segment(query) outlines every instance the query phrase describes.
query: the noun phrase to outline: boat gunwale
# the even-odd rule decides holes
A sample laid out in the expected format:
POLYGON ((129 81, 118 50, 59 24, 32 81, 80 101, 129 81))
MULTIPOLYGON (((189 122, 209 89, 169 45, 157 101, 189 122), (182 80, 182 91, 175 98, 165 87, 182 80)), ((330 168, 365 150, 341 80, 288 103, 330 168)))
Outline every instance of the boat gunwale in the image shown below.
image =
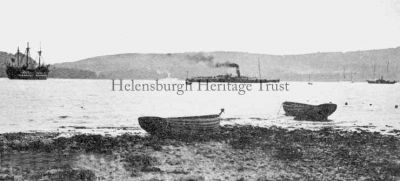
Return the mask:
POLYGON ((282 105, 287 106, 299 105, 300 106, 310 106, 314 107, 331 105, 337 105, 333 103, 327 103, 315 105, 316 104, 310 104, 300 103, 294 102, 286 101, 282 103, 282 105))

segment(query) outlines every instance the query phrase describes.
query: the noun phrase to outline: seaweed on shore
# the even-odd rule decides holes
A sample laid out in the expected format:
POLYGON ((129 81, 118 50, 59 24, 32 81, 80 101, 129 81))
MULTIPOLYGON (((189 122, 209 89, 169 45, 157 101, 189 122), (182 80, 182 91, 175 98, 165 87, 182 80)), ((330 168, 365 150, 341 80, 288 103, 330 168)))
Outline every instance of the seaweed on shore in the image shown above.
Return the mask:
POLYGON ((98 135, 78 135, 68 138, 56 137, 57 134, 18 133, 0 134, 0 153, 20 151, 43 152, 80 152, 105 154, 122 153, 127 170, 131 170, 132 174, 137 176, 139 172, 164 172, 154 165, 159 161, 147 153, 164 151, 165 146, 182 147, 190 145, 195 147, 198 143, 217 142, 229 145, 234 150, 249 152, 253 150, 260 150, 265 153, 271 155, 273 159, 284 164, 294 172, 300 174, 303 178, 318 179, 325 178, 317 173, 339 174, 331 179, 349 179, 368 178, 374 180, 394 180, 400 178, 400 139, 392 135, 383 135, 379 133, 360 130, 356 131, 345 131, 326 128, 316 131, 301 129, 291 130, 275 127, 265 128, 250 126, 223 126, 218 134, 190 136, 163 135, 138 136, 126 134, 115 137, 106 137, 98 135))
POLYGON ((155 158, 151 157, 146 154, 141 154, 133 153, 135 154, 130 153, 126 155, 125 156, 124 161, 126 164, 124 165, 126 169, 130 171, 133 177, 134 176, 138 176, 140 172, 161 172, 161 170, 160 169, 156 167, 152 167, 157 160, 155 158))
POLYGON ((66 180, 83 181, 92 181, 96 180, 96 177, 93 171, 86 169, 82 169, 72 168, 69 166, 65 166, 67 167, 54 168, 52 169, 35 171, 35 172, 31 170, 25 171, 25 175, 21 175, 21 170, 18 174, 13 174, 12 171, 6 172, 0 173, 0 180, 21 180, 21 177, 26 178, 23 180, 43 180, 62 181, 66 180))
POLYGON ((68 167, 67 168, 57 169, 51 169, 44 172, 39 173, 41 174, 35 173, 37 174, 33 176, 29 179, 38 180, 43 180, 62 181, 68 180, 83 181, 95 181, 96 177, 93 171, 85 169, 76 169, 68 167))

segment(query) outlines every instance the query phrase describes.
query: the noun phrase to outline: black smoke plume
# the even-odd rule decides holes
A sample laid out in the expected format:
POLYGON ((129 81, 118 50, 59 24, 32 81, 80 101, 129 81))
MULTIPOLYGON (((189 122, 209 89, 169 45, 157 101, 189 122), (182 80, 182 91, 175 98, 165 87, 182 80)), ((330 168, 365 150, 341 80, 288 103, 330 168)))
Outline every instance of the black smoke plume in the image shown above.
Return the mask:
POLYGON ((239 65, 235 63, 227 62, 223 62, 225 63, 217 63, 216 62, 215 67, 230 67, 239 68, 239 65))
POLYGON ((239 77, 241 76, 239 68, 239 65, 235 63, 227 62, 223 62, 225 63, 217 63, 216 62, 215 67, 229 67, 236 68, 236 72, 238 77, 239 77))
POLYGON ((212 55, 208 56, 207 56, 202 53, 198 53, 198 54, 191 55, 187 55, 187 58, 190 60, 196 62, 194 63, 199 63, 201 62, 206 64, 207 66, 219 68, 221 67, 236 68, 236 72, 238 77, 242 76, 240 74, 240 72, 239 65, 235 63, 229 62, 228 61, 223 63, 214 63, 214 58, 212 55))

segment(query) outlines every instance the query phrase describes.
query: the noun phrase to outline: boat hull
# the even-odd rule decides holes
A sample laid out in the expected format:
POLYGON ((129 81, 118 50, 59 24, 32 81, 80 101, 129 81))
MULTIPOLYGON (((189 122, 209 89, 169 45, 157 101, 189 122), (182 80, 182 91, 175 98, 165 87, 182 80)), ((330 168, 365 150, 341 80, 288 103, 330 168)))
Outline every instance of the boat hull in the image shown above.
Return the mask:
POLYGON ((174 117, 170 118, 152 117, 138 117, 139 124, 145 131, 151 134, 156 135, 200 135, 217 133, 219 130, 220 118, 218 114, 214 115, 197 116, 189 117, 174 117))
POLYGON ((7 67, 6 72, 8 78, 11 79, 15 79, 34 80, 46 80, 48 76, 48 71, 32 70, 25 70, 18 68, 11 67, 7 67))
POLYGON ((227 79, 209 78, 193 78, 191 79, 187 79, 186 81, 187 83, 200 82, 216 82, 221 83, 225 82, 234 83, 277 83, 281 81, 278 79, 227 79))
POLYGON ((366 81, 370 84, 394 84, 398 81, 393 81, 383 80, 368 80, 366 81))
POLYGON ((334 112, 336 111, 337 107, 337 105, 332 103, 317 105, 311 105, 299 103, 291 102, 285 102, 282 104, 285 112, 287 116, 294 116, 296 120, 300 120, 321 121, 326 121, 328 117, 329 116, 334 112))

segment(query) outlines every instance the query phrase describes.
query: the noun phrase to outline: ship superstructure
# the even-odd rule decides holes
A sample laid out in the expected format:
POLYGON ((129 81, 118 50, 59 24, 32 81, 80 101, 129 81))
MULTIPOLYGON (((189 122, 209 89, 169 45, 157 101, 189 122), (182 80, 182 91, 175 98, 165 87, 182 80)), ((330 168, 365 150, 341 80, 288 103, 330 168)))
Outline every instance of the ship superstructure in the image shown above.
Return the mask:
POLYGON ((27 47, 25 53, 26 54, 21 53, 18 47, 17 52, 13 58, 11 58, 10 62, 7 62, 6 67, 6 73, 9 79, 16 79, 37 80, 46 80, 48 76, 49 70, 49 65, 45 65, 42 61, 42 52, 41 47, 38 53, 39 56, 38 61, 38 65, 30 56, 30 50, 29 43, 27 43, 27 47))

